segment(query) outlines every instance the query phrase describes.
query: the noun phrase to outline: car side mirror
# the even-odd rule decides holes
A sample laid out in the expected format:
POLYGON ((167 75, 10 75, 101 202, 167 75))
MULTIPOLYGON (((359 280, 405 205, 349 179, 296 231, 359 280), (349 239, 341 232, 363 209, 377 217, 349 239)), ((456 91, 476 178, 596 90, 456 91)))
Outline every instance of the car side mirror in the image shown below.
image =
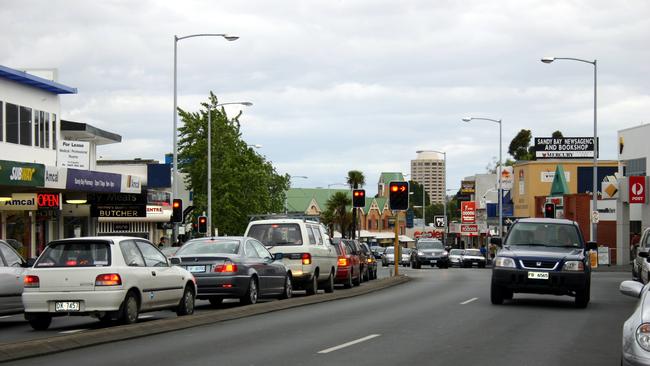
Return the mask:
POLYGON ((171 257, 169 260, 172 265, 180 265, 181 263, 181 259, 177 257, 171 257))
POLYGON ((500 237, 491 237, 490 239, 490 243, 498 246, 502 246, 502 238, 500 237))
POLYGON ((283 253, 276 253, 274 254, 273 255, 273 260, 275 261, 279 261, 283 259, 283 253))
POLYGON ((597 247, 597 242, 593 241, 588 241, 586 244, 586 249, 588 250, 592 250, 597 251, 598 245, 597 247))
POLYGON ((29 268, 33 267, 36 262, 37 258, 29 258, 24 265, 25 268, 29 268))
POLYGON ((643 289, 644 285, 636 281, 626 280, 628 281, 624 281, 620 284, 619 289, 622 294, 636 298, 639 298, 643 289))

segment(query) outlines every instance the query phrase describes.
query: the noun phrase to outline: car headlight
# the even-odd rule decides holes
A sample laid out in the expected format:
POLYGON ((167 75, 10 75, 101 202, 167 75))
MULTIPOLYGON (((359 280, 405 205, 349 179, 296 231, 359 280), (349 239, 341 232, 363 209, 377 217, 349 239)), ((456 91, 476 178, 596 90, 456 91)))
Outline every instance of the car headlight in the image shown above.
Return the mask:
POLYGON ((442 254, 442 256, 447 256, 450 254, 446 251, 443 251, 442 254))
POLYGON ((417 255, 422 256, 424 255, 424 252, 420 251, 419 252, 418 250, 417 255))
POLYGON ((567 271, 583 271, 584 269, 584 265, 582 261, 566 261, 563 266, 562 270, 567 271))
POLYGON ((497 257, 495 261, 495 266, 498 267, 512 268, 516 268, 515 262, 512 258, 506 257, 497 257))
POLYGON ((650 351, 650 324, 648 323, 643 323, 637 328, 636 335, 636 339, 638 343, 644 350, 649 351, 650 351))

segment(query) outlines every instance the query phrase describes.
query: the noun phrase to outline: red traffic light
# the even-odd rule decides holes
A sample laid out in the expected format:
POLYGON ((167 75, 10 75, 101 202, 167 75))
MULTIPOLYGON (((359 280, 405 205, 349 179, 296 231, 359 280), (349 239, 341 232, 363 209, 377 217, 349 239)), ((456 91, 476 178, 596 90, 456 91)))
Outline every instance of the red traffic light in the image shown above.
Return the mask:
POLYGON ((174 200, 173 204, 173 208, 179 208, 181 204, 180 201, 176 200, 174 200))
POLYGON ((203 216, 199 218, 199 223, 202 224, 207 222, 207 217, 205 217, 203 216))
POLYGON ((361 189, 357 189, 353 190, 353 207, 356 208, 360 208, 365 207, 365 190, 361 189))
POLYGON ((393 185, 392 184, 391 189, 393 192, 398 192, 398 188, 399 189, 397 185, 393 185))
POLYGON ((404 181, 394 181, 389 183, 389 205, 391 210, 407 210, 409 206, 409 183, 404 181))

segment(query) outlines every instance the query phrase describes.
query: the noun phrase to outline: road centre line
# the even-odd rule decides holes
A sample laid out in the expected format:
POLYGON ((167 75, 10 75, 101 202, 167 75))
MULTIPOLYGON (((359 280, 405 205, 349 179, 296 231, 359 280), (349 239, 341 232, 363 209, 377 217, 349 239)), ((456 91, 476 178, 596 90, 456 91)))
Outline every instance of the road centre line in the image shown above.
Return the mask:
POLYGON ((325 354, 344 348, 375 338, 380 336, 380 334, 371 334, 371 335, 361 338, 333 347, 323 350, 322 350, 317 353, 321 354, 325 354))
POLYGON ((61 334, 71 334, 76 333, 87 330, 88 329, 73 329, 75 330, 70 330, 58 332, 61 334))
POLYGON ((462 305, 464 305, 472 302, 478 299, 479 298, 475 297, 473 298, 472 298, 463 302, 459 303, 462 305))

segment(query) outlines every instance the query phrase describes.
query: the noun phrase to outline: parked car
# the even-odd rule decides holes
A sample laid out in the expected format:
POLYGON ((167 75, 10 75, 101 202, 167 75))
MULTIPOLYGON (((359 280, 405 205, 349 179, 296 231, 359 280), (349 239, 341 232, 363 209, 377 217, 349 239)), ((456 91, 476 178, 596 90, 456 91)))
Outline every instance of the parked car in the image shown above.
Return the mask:
POLYGON ((338 263, 335 283, 344 285, 344 287, 349 288, 360 285, 362 278, 360 256, 353 250, 354 246, 349 239, 333 238, 332 242, 338 255, 338 263))
POLYGON ((50 242, 31 268, 27 270, 24 277, 24 291, 22 297, 26 319, 35 330, 44 330, 48 328, 53 317, 71 315, 88 315, 97 317, 104 322, 117 319, 126 324, 135 323, 140 312, 170 309, 181 315, 193 314, 196 289, 195 280, 191 273, 180 267, 170 265, 166 257, 148 240, 132 237, 83 237, 50 242))
POLYGON ((637 248, 635 253, 635 257, 633 261, 632 272, 632 276, 640 282, 646 284, 650 282, 650 264, 648 261, 648 256, 650 253, 650 228, 646 228, 643 232, 637 248))
POLYGON ((255 238, 259 241, 273 254, 283 253, 283 263, 291 270, 294 289, 305 289, 308 295, 315 294, 320 287, 326 292, 334 292, 334 280, 337 270, 338 255, 327 234, 326 228, 318 222, 306 219, 273 218, 264 220, 254 220, 249 223, 244 236, 255 238))
POLYGON ((450 266, 457 266, 461 267, 462 266, 461 257, 464 251, 463 249, 451 249, 449 252, 449 256, 450 266))
POLYGON ((502 247, 494 261, 491 284, 491 303, 500 305, 505 300, 512 299, 514 293, 530 293, 574 296, 576 307, 584 308, 588 305, 590 298, 591 269, 585 251, 596 248, 596 242, 588 242, 586 246, 577 222, 563 219, 531 218, 517 220, 508 232, 504 241, 495 237, 491 238, 491 243, 502 247))
POLYGON ((477 249, 465 249, 461 257, 461 267, 466 268, 470 268, 475 265, 480 268, 485 268, 486 264, 486 259, 481 252, 477 249))
POLYGON ((412 268, 421 268, 422 265, 429 265, 432 267, 437 266, 440 268, 449 268, 449 254, 445 249, 442 242, 436 239, 425 238, 427 239, 419 239, 416 243, 416 248, 412 253, 409 260, 412 268))
POLYGON ((392 246, 388 246, 390 247, 385 247, 381 260, 382 260, 382 266, 386 266, 395 264, 394 247, 392 246))
POLYGON ((377 262, 370 249, 366 243, 361 243, 361 248, 366 254, 366 262, 367 268, 365 281, 372 280, 377 278, 377 262))
POLYGON ((169 246, 165 247, 159 248, 164 255, 168 258, 170 258, 174 256, 174 254, 178 251, 180 247, 178 247, 169 246))
POLYGON ((412 252, 411 248, 401 248, 401 257, 400 264, 403 266, 409 266, 410 262, 411 252, 412 252))
POLYGON ((5 315, 19 313, 23 311, 23 306, 21 298, 23 290, 23 280, 26 264, 25 260, 21 256, 10 244, 3 240, 0 240, 0 315, 5 315))
POLYGON ((636 281, 623 281, 620 285, 619 289, 622 294, 639 299, 633 312, 629 318, 624 322, 622 332, 622 346, 621 365, 632 366, 650 365, 650 315, 647 310, 650 306, 650 300, 647 287, 636 281))
POLYGON ((259 298, 268 297, 277 297, 283 299, 292 298, 292 277, 291 272, 282 262, 282 253, 272 255, 258 240, 247 237, 209 237, 190 240, 183 245, 171 259, 172 263, 186 269, 195 276, 197 287, 197 298, 203 300, 209 300, 212 305, 220 304, 226 298, 238 298, 242 304, 255 304, 259 298))
POLYGON ((384 252, 385 248, 380 246, 371 246, 370 248, 376 260, 381 260, 382 256, 384 252))

